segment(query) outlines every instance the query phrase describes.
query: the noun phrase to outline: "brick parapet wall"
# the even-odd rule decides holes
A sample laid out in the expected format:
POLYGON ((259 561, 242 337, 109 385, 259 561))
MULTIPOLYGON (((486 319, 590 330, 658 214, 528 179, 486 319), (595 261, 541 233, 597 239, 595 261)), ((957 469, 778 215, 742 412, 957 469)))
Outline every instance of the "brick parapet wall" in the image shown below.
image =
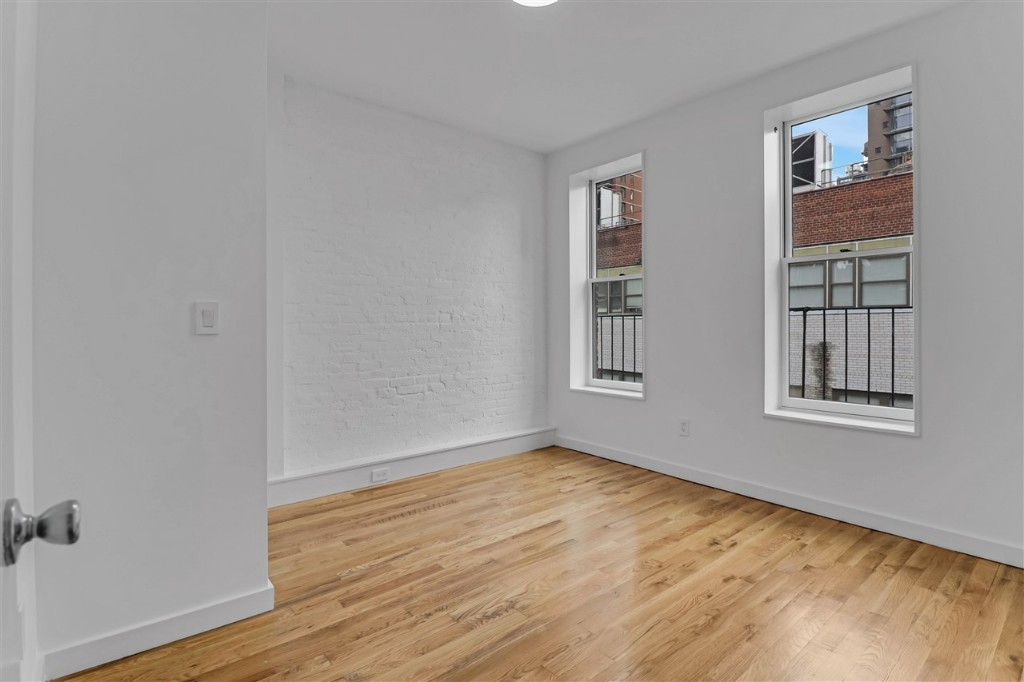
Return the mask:
POLYGON ((642 222, 636 224, 618 228, 603 229, 597 232, 597 269, 635 266, 642 264, 642 235, 643 227, 642 222))
POLYGON ((817 190, 798 193, 793 196, 793 245, 798 247, 849 241, 908 235, 913 233, 913 173, 903 173, 817 190))

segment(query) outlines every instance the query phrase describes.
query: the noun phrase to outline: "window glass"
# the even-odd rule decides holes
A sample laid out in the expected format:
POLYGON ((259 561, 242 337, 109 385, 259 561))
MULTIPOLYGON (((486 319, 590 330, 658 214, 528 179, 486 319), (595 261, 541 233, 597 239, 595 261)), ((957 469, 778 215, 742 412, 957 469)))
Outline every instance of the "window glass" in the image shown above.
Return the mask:
POLYGON ((815 307, 824 307, 824 287, 790 287, 790 293, 789 304, 790 308, 815 307))
POLYGON ((592 245, 591 286, 593 303, 592 324, 592 379, 641 384, 643 375, 643 172, 639 170, 592 183, 593 212, 591 238, 592 245))
POLYGON ((824 264, 820 262, 805 264, 794 264, 790 266, 790 287, 813 285, 823 285, 824 281, 824 264))
POLYGON ((831 307, 837 308, 854 307, 854 294, 855 290, 853 284, 837 284, 832 286, 831 291, 832 298, 831 307))
POLYGON ((901 306, 906 305, 908 292, 906 282, 873 282, 863 284, 861 294, 862 306, 901 306))
POLYGON ((861 280, 867 282, 905 279, 907 275, 907 255, 898 255, 897 256, 871 257, 864 257, 859 259, 861 267, 861 280))
POLYGON ((834 283, 852 283, 854 280, 854 263, 850 260, 833 260, 831 263, 831 281, 834 283))
POLYGON ((782 146, 789 151, 786 248, 788 275, 783 328, 788 386, 782 387, 782 397, 901 409, 913 407, 914 328, 910 278, 913 244, 913 164, 912 95, 908 93, 789 125, 790 140, 782 146))
POLYGON ((909 151, 912 149, 912 133, 908 132, 904 132, 900 133, 897 133, 892 136, 892 149, 893 153, 901 153, 909 151))
POLYGON ((893 111, 892 116, 893 118, 892 129, 896 130, 911 127, 912 123, 912 107, 910 106, 893 111))

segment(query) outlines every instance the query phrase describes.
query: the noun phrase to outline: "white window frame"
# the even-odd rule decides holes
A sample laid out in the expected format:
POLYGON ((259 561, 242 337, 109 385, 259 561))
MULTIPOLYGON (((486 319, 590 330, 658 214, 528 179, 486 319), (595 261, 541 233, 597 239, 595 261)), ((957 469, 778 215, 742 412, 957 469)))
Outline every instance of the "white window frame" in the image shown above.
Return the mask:
POLYGON ((919 219, 917 181, 918 174, 914 172, 914 249, 880 249, 869 254, 880 256, 888 253, 911 252, 911 304, 914 309, 914 409, 909 409, 789 397, 788 310, 788 265, 795 262, 829 260, 868 253, 825 254, 813 256, 790 257, 787 245, 791 243, 791 224, 792 180, 789 168, 791 150, 787 148, 791 127, 804 122, 916 90, 911 67, 903 68, 841 87, 766 111, 764 115, 764 176, 765 240, 764 283, 765 305, 765 416, 914 435, 919 434, 920 392, 920 320, 919 287, 915 286, 920 258, 916 247, 919 241, 919 219))
MULTIPOLYGON (((646 278, 646 238, 641 246, 641 259, 644 269, 644 275, 611 278, 594 276, 596 227, 594 192, 595 183, 632 172, 643 171, 643 151, 572 175, 569 180, 569 230, 570 354, 570 389, 574 390, 635 399, 644 399, 644 382, 632 382, 597 379, 593 377, 593 317, 592 283, 601 281, 646 278)), ((645 280, 644 289, 644 367, 648 364, 648 320, 647 289, 645 280)), ((647 186, 645 182, 643 202, 646 211, 647 186)))

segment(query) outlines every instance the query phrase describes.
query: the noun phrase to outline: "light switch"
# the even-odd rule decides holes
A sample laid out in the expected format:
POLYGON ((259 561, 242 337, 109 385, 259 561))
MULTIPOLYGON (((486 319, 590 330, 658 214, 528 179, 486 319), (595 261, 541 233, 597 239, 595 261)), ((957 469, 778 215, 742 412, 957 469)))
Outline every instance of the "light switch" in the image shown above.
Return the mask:
POLYGON ((194 305, 194 333, 198 335, 210 335, 219 334, 219 303, 215 301, 196 301, 194 305))

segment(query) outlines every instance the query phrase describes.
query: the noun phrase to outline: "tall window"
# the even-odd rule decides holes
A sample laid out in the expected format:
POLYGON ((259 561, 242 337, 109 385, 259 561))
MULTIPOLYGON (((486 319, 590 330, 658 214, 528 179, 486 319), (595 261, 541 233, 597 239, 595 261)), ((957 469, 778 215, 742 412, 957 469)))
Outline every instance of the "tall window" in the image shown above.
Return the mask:
POLYGON ((570 175, 568 184, 569 354, 568 376, 570 389, 626 399, 643 399, 645 366, 645 303, 643 234, 645 189, 642 151, 570 175))
POLYGON ((590 243, 591 247, 589 287, 590 291, 592 336, 590 380, 592 384, 633 390, 642 386, 644 366, 643 345, 643 171, 637 170, 591 182, 590 243))
POLYGON ((838 423, 910 432, 914 430, 917 356, 914 279, 915 260, 912 95, 909 69, 903 69, 766 112, 766 378, 766 412, 821 421, 830 414, 840 418, 838 423), (804 140, 815 139, 817 159, 806 159, 804 140), (820 169, 809 183, 806 168, 812 165, 820 169))

